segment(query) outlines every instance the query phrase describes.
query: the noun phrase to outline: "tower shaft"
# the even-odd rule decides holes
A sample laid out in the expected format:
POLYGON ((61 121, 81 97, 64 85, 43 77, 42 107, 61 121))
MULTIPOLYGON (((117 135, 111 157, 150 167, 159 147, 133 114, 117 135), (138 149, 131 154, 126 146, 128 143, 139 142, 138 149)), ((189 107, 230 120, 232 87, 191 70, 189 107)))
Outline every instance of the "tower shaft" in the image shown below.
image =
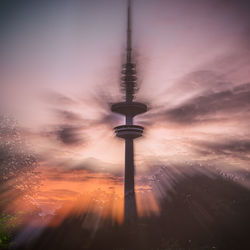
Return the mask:
POLYGON ((134 177, 135 172, 134 165, 134 150, 133 139, 125 139, 125 175, 124 196, 124 218, 126 222, 133 220, 137 217, 136 202, 135 194, 134 177))

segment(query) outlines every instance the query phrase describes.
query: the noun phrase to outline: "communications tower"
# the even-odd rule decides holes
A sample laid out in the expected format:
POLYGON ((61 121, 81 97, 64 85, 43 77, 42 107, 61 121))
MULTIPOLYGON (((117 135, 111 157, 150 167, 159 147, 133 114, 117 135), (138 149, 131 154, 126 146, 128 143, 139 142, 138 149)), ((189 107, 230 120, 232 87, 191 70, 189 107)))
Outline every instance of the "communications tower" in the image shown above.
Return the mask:
POLYGON ((145 104, 133 101, 134 97, 137 87, 136 66, 133 62, 132 51, 132 34, 131 23, 132 25, 131 16, 131 0, 128 0, 127 17, 127 42, 126 57, 126 61, 122 68, 121 86, 123 91, 125 95, 125 101, 113 104, 111 107, 111 111, 121 114, 125 116, 126 124, 114 128, 117 137, 123 138, 125 141, 125 162, 124 195, 124 218, 125 222, 131 221, 137 217, 136 201, 135 197, 134 176, 135 171, 134 162, 134 149, 133 140, 141 136, 142 136, 144 128, 142 126, 134 125, 133 122, 133 118, 137 115, 141 114, 147 111, 147 107, 145 104))

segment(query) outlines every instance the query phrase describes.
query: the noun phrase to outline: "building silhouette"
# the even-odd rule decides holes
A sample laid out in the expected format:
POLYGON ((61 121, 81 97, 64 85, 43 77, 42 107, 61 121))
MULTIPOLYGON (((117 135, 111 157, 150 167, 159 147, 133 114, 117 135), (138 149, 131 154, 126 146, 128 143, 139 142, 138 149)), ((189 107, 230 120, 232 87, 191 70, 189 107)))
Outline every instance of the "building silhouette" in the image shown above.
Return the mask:
POLYGON ((127 42, 126 57, 126 61, 122 68, 121 85, 125 95, 125 101, 113 104, 111 107, 112 112, 115 112, 124 115, 126 119, 126 124, 114 128, 117 137, 125 139, 125 162, 124 195, 124 217, 125 223, 136 219, 137 215, 135 192, 134 177, 135 172, 134 159, 134 140, 142 135, 144 129, 142 126, 134 125, 133 122, 133 118, 137 115, 141 114, 147 111, 147 107, 145 104, 134 101, 134 97, 137 87, 136 66, 133 62, 132 53, 132 31, 131 26, 132 22, 131 17, 131 0, 128 0, 127 17, 127 42))

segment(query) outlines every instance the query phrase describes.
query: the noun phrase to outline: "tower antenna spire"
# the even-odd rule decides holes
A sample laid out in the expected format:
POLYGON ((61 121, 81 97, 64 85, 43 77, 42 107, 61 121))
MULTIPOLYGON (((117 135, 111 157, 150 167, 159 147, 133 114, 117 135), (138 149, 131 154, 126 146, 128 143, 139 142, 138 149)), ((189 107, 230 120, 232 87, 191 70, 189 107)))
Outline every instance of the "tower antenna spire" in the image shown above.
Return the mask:
POLYGON ((128 0, 128 4, 127 17, 127 63, 131 63, 132 51, 132 31, 131 24, 132 22, 131 17, 132 19, 131 12, 131 0, 128 0))
POLYGON ((121 79, 122 80, 121 85, 125 93, 125 97, 126 101, 130 103, 133 102, 135 91, 136 93, 136 81, 137 79, 136 74, 136 70, 135 66, 136 66, 132 61, 132 10, 132 1, 128 0, 127 4, 127 40, 126 57, 126 61, 123 67, 122 73, 123 75, 121 79))

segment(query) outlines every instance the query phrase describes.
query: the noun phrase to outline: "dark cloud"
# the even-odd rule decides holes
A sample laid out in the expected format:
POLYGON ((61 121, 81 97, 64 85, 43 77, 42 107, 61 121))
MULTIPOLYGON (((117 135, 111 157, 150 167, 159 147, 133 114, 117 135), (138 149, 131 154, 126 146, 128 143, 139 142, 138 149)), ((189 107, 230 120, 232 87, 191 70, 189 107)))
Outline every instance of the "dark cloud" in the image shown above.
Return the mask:
POLYGON ((66 145, 71 146, 77 145, 84 144, 85 140, 83 139, 81 131, 81 127, 75 127, 67 125, 63 126, 61 126, 57 132, 56 131, 58 140, 61 142, 66 145))
POLYGON ((194 98, 179 106, 170 110, 165 113, 167 118, 171 121, 182 123, 191 123, 199 121, 209 118, 208 116, 215 116, 218 112, 223 114, 233 114, 238 113, 250 108, 250 84, 247 84, 236 87, 231 90, 226 90, 216 93, 209 93, 206 95, 194 98))
POLYGON ((144 119, 147 123, 147 120, 164 121, 173 122, 182 125, 187 125, 199 122, 209 121, 213 121, 227 117, 227 118, 231 118, 237 115, 242 117, 242 119, 247 119, 246 116, 250 109, 250 83, 246 83, 233 88, 216 92, 212 91, 207 91, 202 94, 204 95, 197 96, 187 100, 178 106, 173 108, 169 107, 161 110, 157 113, 152 113, 144 116, 144 119))
POLYGON ((245 160, 250 158, 250 140, 248 139, 242 140, 238 140, 234 139, 236 140, 229 140, 218 142, 209 142, 205 141, 201 142, 194 142, 195 145, 198 146, 196 149, 199 153, 207 155, 209 154, 225 156, 231 156, 235 158, 240 158, 245 160))

